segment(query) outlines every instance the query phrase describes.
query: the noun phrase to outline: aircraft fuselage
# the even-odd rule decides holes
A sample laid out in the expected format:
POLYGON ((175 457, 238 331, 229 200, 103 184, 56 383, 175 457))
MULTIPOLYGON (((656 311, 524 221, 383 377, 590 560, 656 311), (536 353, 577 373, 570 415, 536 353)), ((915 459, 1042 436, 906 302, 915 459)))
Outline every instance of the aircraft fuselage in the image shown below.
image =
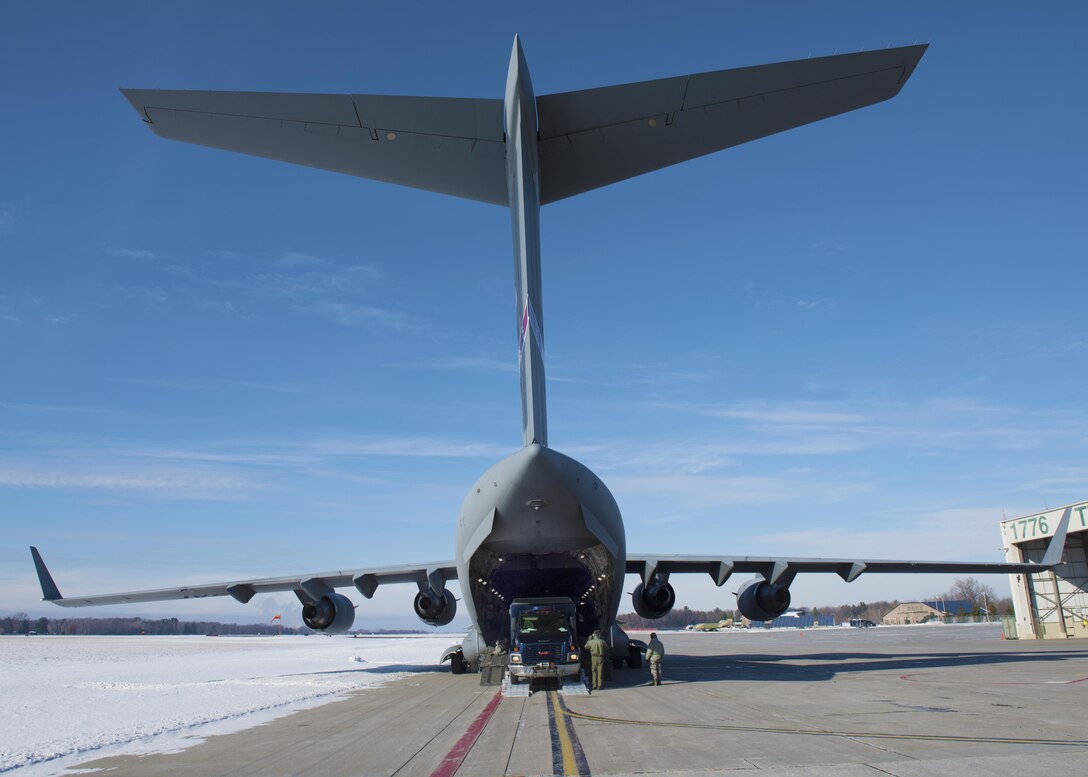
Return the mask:
POLYGON ((508 605, 516 598, 568 596, 576 605, 578 636, 583 642, 595 628, 608 635, 617 613, 622 595, 626 556, 625 534, 620 511, 610 491, 596 475, 576 460, 538 444, 529 445, 494 465, 472 486, 461 507, 456 534, 457 567, 465 608, 487 646, 509 637, 508 605))

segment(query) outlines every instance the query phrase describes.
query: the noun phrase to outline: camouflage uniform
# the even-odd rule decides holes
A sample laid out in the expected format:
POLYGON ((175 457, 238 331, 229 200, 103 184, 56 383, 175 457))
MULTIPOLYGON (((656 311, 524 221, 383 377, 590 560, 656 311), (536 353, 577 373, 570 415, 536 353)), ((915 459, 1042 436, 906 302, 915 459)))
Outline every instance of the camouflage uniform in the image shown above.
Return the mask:
POLYGON ((603 686, 604 661, 609 648, 602 638, 599 631, 595 631, 585 646, 591 657, 591 666, 592 688, 597 691, 603 686))
POLYGON ((651 638, 648 644, 646 653, 652 678, 652 684, 656 686, 661 685, 661 666, 664 654, 664 648, 662 644, 655 633, 651 633, 651 638))

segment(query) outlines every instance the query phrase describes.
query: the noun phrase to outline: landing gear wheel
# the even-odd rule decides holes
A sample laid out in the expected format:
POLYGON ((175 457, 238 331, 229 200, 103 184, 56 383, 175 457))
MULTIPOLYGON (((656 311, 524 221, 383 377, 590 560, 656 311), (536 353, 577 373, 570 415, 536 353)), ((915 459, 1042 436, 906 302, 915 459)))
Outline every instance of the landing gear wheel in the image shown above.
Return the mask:
POLYGON ((642 655, 640 650, 635 647, 629 648, 628 665, 631 669, 637 669, 642 667, 642 655))
POLYGON ((451 673, 455 675, 465 674, 467 666, 462 653, 458 652, 451 655, 451 673))

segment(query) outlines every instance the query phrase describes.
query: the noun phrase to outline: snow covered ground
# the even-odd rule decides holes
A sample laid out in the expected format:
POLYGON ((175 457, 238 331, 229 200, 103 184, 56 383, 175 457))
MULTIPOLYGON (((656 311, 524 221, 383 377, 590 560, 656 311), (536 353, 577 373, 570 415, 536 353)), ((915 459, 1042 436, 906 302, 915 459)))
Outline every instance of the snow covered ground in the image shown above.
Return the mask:
POLYGON ((372 687, 416 673, 442 671, 436 662, 445 648, 461 640, 460 634, 439 636, 373 637, 56 637, 0 637, 0 772, 26 777, 59 774, 83 760, 125 752, 159 752, 186 748, 208 735, 226 733, 257 725, 295 710, 327 703, 357 689, 372 687))

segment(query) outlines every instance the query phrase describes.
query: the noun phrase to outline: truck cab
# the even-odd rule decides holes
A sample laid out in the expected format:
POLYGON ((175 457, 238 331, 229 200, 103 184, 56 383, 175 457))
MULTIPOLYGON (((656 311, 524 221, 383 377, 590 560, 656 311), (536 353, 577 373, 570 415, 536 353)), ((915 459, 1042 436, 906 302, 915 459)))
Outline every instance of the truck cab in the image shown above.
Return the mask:
POLYGON ((575 629, 576 611, 573 601, 564 597, 549 598, 524 598, 514 600, 510 606, 510 631, 509 670, 511 682, 516 683, 525 678, 559 678, 579 675, 581 671, 581 653, 575 629))

